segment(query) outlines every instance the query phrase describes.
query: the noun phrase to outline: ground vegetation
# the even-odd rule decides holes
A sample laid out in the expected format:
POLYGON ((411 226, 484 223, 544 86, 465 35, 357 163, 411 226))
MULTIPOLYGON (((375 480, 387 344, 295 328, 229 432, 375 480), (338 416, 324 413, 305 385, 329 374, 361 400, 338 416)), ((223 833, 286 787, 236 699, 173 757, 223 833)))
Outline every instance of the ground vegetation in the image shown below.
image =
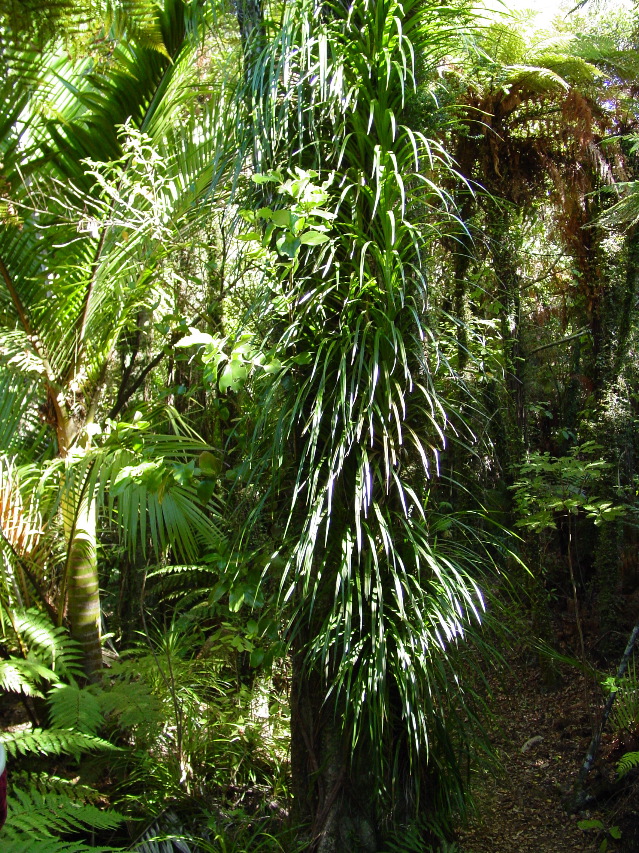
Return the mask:
POLYGON ((481 13, 463 0, 296 0, 286 3, 177 0, 68 3, 48 0, 2 7, 0 99, 0 739, 8 751, 11 789, 4 849, 48 851, 428 851, 634 849, 632 801, 639 761, 637 495, 637 362, 639 13, 587 2, 541 30, 530 13, 481 13), (540 793, 517 811, 531 783, 540 793), (517 819, 499 815, 510 801, 517 819))

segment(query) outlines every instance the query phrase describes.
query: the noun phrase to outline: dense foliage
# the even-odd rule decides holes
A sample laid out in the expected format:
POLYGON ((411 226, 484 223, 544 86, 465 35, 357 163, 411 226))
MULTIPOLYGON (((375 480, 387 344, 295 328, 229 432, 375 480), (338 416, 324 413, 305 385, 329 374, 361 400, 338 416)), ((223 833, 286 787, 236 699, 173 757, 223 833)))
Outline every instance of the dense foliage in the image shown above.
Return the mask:
MULTIPOLYGON (((574 613, 575 633, 563 655, 613 672, 636 619, 637 289, 639 282, 638 124, 639 22, 636 10, 578 9, 541 31, 530 14, 479 13, 462 0, 295 0, 285 3, 122 0, 69 3, 9 3, 1 12, 0 259, 0 717, 13 780, 4 849, 23 850, 394 851, 436 849, 466 812, 473 769, 490 758, 484 723, 490 699, 486 680, 512 642, 544 652, 539 662, 550 685, 554 677, 553 613, 562 605, 574 613)), ((616 672, 616 730, 639 730, 635 670, 616 672)), ((620 772, 634 769, 637 752, 628 752, 620 772)))

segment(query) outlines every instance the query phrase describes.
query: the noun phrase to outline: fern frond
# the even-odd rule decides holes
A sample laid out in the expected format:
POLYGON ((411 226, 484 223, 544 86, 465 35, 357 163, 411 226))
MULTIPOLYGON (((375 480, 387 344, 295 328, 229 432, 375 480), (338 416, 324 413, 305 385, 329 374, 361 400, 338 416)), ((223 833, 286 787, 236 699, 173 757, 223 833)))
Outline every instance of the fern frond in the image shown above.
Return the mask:
POLYGON ((48 705, 51 723, 55 729, 69 729, 94 736, 104 721, 100 706, 100 702, 93 689, 87 687, 81 688, 76 684, 56 686, 50 691, 48 697, 48 705))
POLYGON ((0 662, 0 689, 9 692, 19 693, 30 696, 42 697, 43 695, 37 683, 44 681, 51 683, 57 682, 57 676, 53 671, 35 661, 12 658, 0 662))
POLYGON ((14 756, 21 754, 34 753, 48 755, 70 754, 76 756, 84 752, 101 749, 108 750, 117 750, 115 746, 101 738, 80 732, 63 729, 35 729, 28 731, 5 733, 0 733, 0 741, 5 747, 9 755, 14 756))
POLYGON ((181 611, 185 612, 209 599, 212 590, 220 579, 220 570, 217 566, 206 565, 170 565, 161 567, 146 575, 150 586, 153 580, 153 593, 163 601, 170 602, 181 611))
POLYGON ((49 774, 45 772, 37 773, 18 772, 12 772, 11 782, 13 787, 25 789, 34 787, 44 793, 49 793, 64 796, 71 802, 82 804, 87 803, 97 804, 103 800, 104 794, 86 785, 82 785, 70 779, 49 774))
POLYGON ((55 626, 46 615, 34 609, 15 614, 13 621, 14 630, 19 633, 24 643, 31 651, 35 655, 58 675, 74 678, 82 676, 83 672, 80 662, 81 658, 81 652, 78 643, 70 637, 65 628, 55 626))
POLYGON ((123 729, 131 729, 141 725, 147 725, 162 721, 163 716, 161 703, 158 698, 152 694, 148 685, 141 681, 124 681, 115 684, 112 689, 102 693, 99 698, 100 706, 103 712, 118 719, 119 726, 123 729))
POLYGON ((61 778, 40 774, 36 775, 18 774, 13 776, 8 805, 8 819, 3 834, 2 853, 19 851, 45 853, 50 850, 56 853, 97 853, 121 848, 89 846, 83 843, 60 841, 59 834, 93 831, 115 830, 126 818, 115 810, 99 808, 96 804, 101 796, 97 791, 61 778))
POLYGON ((618 778, 621 778, 629 773, 633 769, 639 768, 639 752, 628 752, 619 760, 617 767, 618 778))
POLYGON ((8 835, 16 835, 21 832, 29 833, 32 838, 39 838, 86 830, 114 830, 125 820, 124 816, 114 810, 103 810, 91 803, 80 803, 62 793, 46 791, 34 786, 26 790, 12 786, 12 791, 8 801, 8 818, 5 831, 8 835))
POLYGON ((34 839, 21 833, 12 839, 7 831, 7 837, 3 839, 3 853, 109 853, 123 849, 103 846, 97 847, 75 842, 65 842, 56 838, 42 839, 34 839))

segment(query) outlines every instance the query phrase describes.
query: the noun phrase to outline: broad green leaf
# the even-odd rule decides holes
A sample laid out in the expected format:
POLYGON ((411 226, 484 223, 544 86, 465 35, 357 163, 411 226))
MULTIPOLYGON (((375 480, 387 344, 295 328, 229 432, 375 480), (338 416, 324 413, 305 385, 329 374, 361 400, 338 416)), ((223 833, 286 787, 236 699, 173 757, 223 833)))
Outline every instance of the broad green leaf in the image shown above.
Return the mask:
POLYGON ((292 259, 296 257, 301 244, 300 238, 291 239, 290 235, 284 235, 276 241, 276 245, 280 254, 284 255, 292 259))
POLYGON ((317 231, 310 231, 301 235, 300 240, 302 244, 311 246, 318 245, 328 242, 330 239, 328 235, 317 231))
POLYGON ((272 213, 271 220, 276 226, 289 228, 292 220, 291 212, 288 210, 277 210, 272 213))
POLYGON ((205 479, 200 481, 197 487, 197 496, 201 503, 205 505, 208 504, 215 492, 217 480, 211 479, 205 479))
POLYGON ((190 334, 180 339, 175 345, 177 347, 188 347, 213 343, 214 340, 212 336, 208 334, 192 328, 190 334))
POLYGON ((203 451, 198 458, 198 466, 205 475, 216 476, 221 472, 221 462, 214 454, 209 451, 203 451))

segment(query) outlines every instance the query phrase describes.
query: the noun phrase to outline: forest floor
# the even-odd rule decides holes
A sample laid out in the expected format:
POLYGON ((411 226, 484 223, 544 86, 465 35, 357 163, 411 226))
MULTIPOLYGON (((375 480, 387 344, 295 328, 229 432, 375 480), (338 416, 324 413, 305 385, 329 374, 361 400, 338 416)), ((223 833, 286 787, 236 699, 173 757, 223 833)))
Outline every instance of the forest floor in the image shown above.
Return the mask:
MULTIPOLYGON (((586 755, 595 727, 600 721, 604 697, 601 688, 593 676, 583 675, 574 669, 565 672, 557 688, 549 690, 536 663, 525 664, 521 656, 508 664, 509 668, 492 679, 494 718, 490 736, 498 761, 498 767, 479 771, 474 787, 476 809, 467 826, 459 830, 456 838, 460 853, 588 853, 595 850, 639 853, 639 788, 631 781, 613 798, 598 797, 594 806, 577 814, 569 814, 562 804, 566 794, 572 790, 586 755), (602 829, 581 830, 578 825, 583 820, 601 821, 602 829), (614 827, 613 834, 622 833, 618 842, 605 831, 614 827)), ((595 792, 614 781, 617 755, 610 735, 604 734, 597 762, 587 778, 585 790, 595 792)))

